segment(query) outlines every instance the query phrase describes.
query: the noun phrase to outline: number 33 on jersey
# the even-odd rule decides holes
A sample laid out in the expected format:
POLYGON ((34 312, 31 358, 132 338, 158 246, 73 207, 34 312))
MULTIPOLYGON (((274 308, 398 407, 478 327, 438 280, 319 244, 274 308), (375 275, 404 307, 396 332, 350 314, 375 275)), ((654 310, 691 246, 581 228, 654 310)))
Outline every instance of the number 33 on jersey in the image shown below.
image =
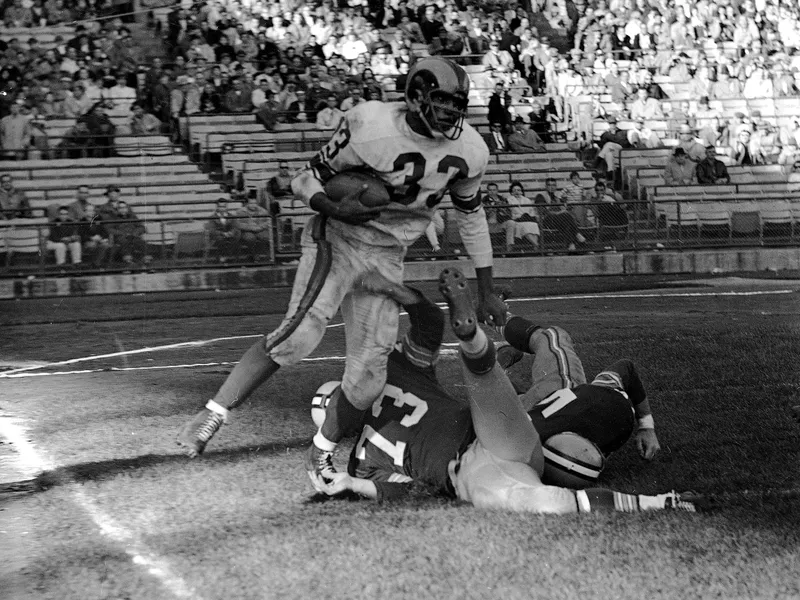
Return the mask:
POLYGON ((405 121, 406 109, 402 103, 367 102, 354 107, 347 112, 338 130, 307 167, 321 186, 315 190, 308 190, 310 198, 326 182, 337 173, 349 170, 367 170, 383 180, 390 191, 392 202, 382 213, 375 226, 393 234, 402 242, 410 243, 423 233, 433 211, 449 188, 454 207, 466 212, 476 210, 481 202, 478 193, 488 160, 488 150, 481 136, 470 125, 465 125, 463 133, 455 140, 439 138, 431 139, 413 132, 405 121), (406 226, 405 231, 391 231, 394 222, 401 228, 400 219, 406 226), (409 220, 414 221, 414 213, 422 218, 408 229, 409 220), (407 241, 410 234, 415 234, 412 240, 407 241))

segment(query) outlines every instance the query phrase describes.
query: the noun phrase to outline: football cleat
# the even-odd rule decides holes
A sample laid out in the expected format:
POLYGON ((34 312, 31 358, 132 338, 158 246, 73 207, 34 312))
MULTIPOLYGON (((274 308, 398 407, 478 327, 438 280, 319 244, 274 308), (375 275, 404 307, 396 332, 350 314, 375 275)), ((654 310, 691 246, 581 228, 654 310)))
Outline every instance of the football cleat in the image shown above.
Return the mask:
POLYGON ((196 457, 202 454, 207 444, 222 425, 225 420, 223 416, 205 407, 186 425, 178 435, 176 440, 178 445, 184 448, 185 453, 192 458, 196 457))
POLYGON ((497 349, 497 362, 505 371, 520 361, 524 357, 524 353, 507 343, 501 343, 497 349))
POLYGON ((439 288, 440 292, 447 302, 449 310, 451 327, 458 339, 469 340, 473 338, 477 330, 477 318, 471 294, 466 279, 461 271, 455 268, 446 268, 441 273, 439 279, 439 288))
POLYGON ((332 476, 336 471, 333 462, 333 452, 319 449, 313 442, 306 455, 305 466, 307 472, 316 491, 324 493, 326 492, 325 486, 333 481, 332 476))

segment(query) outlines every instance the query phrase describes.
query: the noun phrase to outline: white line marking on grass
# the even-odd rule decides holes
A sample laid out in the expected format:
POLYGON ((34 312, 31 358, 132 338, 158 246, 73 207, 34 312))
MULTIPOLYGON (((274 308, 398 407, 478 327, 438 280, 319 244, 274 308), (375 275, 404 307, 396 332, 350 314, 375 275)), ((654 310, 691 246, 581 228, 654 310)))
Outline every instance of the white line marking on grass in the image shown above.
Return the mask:
MULTIPOLYGON (((166 560, 151 551, 134 533, 122 526, 98 507, 94 500, 74 484, 69 484, 73 501, 87 514, 99 529, 102 535, 123 546, 134 564, 145 567, 152 576, 176 598, 199 599, 183 579, 173 573, 166 560)), ((18 419, 0 417, 0 437, 4 438, 12 444, 19 458, 19 462, 28 470, 39 472, 56 468, 55 463, 40 454, 29 440, 25 428, 20 424, 18 419)))
MULTIPOLYGON (((115 367, 48 372, 40 372, 36 373, 28 372, 4 375, 5 378, 28 378, 88 374, 103 372, 116 372, 162 370, 224 366, 235 366, 237 362, 226 361, 224 362, 196 363, 167 365, 155 365, 135 367, 115 367)), ((331 361, 335 362, 347 360, 345 356, 321 356, 305 358, 302 362, 326 362, 331 361)), ((457 355, 457 351, 444 348, 440 352, 440 356, 453 356, 457 355)), ((446 343, 441 346, 449 346, 458 344, 452 344, 446 343)))
MULTIPOLYGON (((797 292, 792 289, 774 290, 707 292, 623 293, 551 296, 535 297, 513 298, 506 300, 507 303, 535 302, 569 300, 604 299, 649 298, 682 297, 731 297, 789 294, 797 292)), ((254 335, 230 336, 177 343, 98 355, 94 355, 50 363, 34 364, 6 371, 0 373, 0 378, 11 378, 17 374, 49 367, 64 366, 88 361, 127 356, 138 354, 192 347, 199 347, 223 341, 241 340, 262 337, 263 333, 254 335)), ((344 323, 337 323, 326 326, 330 329, 344 326, 344 323)), ((109 369, 84 370, 80 372, 96 372, 109 369)), ((448 309, 446 304, 439 302, 438 306, 448 309)), ((144 370, 140 366, 135 370, 144 370)), ((400 315, 408 315, 404 311, 400 315)))

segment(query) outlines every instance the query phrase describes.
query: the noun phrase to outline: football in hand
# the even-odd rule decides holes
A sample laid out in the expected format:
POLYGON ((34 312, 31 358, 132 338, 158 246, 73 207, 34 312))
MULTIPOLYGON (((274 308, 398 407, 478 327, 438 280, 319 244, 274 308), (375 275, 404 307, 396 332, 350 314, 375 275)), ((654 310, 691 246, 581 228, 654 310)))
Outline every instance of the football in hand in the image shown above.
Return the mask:
POLYGON ((331 200, 338 202, 349 195, 364 190, 359 199, 364 206, 371 207, 382 207, 390 204, 390 196, 385 184, 382 180, 370 174, 356 171, 338 173, 325 184, 325 192, 331 200))

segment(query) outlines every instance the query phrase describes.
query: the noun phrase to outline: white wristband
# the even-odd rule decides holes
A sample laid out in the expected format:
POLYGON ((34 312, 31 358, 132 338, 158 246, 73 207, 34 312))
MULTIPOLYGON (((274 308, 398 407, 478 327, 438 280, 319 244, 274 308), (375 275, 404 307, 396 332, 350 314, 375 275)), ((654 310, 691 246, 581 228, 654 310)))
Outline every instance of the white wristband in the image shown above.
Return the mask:
POLYGON ((638 430, 649 429, 654 429, 654 420, 652 415, 648 414, 638 419, 638 430))

